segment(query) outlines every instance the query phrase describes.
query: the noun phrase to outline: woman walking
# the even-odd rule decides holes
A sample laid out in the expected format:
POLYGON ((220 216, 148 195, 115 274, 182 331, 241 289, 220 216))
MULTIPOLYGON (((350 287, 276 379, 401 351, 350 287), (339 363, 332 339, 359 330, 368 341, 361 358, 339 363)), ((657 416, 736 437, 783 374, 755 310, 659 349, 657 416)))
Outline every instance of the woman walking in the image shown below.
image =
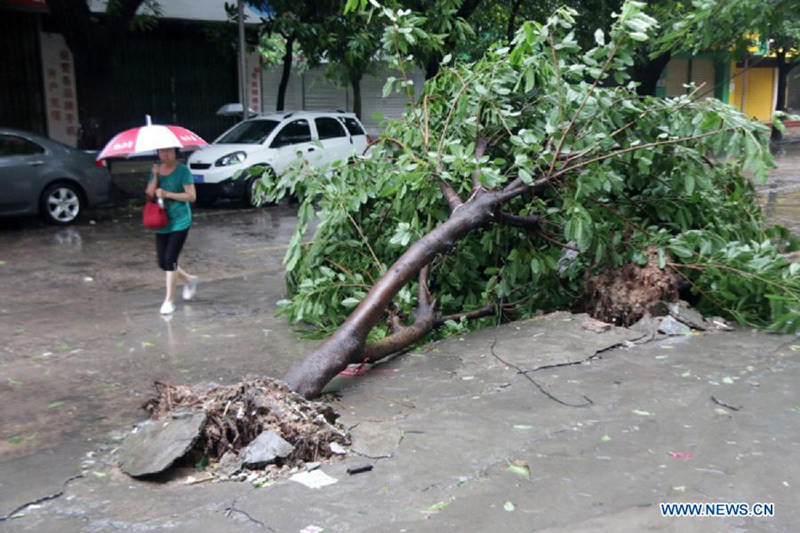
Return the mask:
POLYGON ((166 315, 173 313, 175 309, 175 295, 176 287, 179 283, 183 285, 183 299, 188 300, 194 298, 198 278, 187 273, 178 266, 178 258, 187 237, 192 221, 190 204, 196 200, 196 192, 192 176, 188 168, 177 160, 178 148, 158 149, 160 164, 153 164, 152 175, 145 192, 148 197, 162 199, 168 216, 168 225, 156 231, 156 245, 159 267, 166 272, 166 296, 159 313, 166 315))

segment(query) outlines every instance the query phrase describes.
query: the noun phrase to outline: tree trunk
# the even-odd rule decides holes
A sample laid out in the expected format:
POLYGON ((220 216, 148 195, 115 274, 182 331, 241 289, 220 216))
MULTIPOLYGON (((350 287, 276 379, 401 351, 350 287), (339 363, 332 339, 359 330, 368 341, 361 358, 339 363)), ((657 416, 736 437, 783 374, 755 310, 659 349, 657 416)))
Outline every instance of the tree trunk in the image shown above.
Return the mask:
POLYGON ((514 0, 508 22, 507 27, 507 41, 510 43, 513 39, 516 28, 516 19, 519 13, 520 5, 522 0, 514 0))
MULTIPOLYGON (((775 111, 786 111, 786 95, 788 75, 796 64, 794 61, 787 62, 785 50, 776 51, 776 57, 778 72, 778 77, 777 94, 775 111)), ((780 140, 783 136, 781 132, 773 126, 771 134, 773 140, 780 140)))
POLYGON ((439 254, 447 252, 472 230, 487 224, 494 219, 494 214, 503 203, 524 192, 525 188, 515 188, 509 193, 510 187, 504 191, 480 192, 471 200, 453 211, 449 219, 414 243, 407 250, 380 279, 337 331, 306 359, 294 365, 283 378, 292 390, 307 398, 317 397, 330 380, 350 364, 363 362, 366 352, 371 360, 376 359, 367 346, 365 351, 365 341, 369 332, 381 319, 385 310, 397 293, 439 254))
POLYGON ((364 73, 356 73, 352 74, 350 80, 353 91, 353 111, 358 118, 361 119, 362 105, 362 101, 360 83, 364 73))
POLYGON ((278 88, 276 111, 283 111, 285 107, 285 97, 286 91, 290 77, 293 57, 293 46, 295 38, 295 34, 289 36, 285 36, 285 53, 283 57, 282 73, 278 88))
POLYGON ((641 63, 637 63, 634 67, 633 76, 634 81, 640 82, 637 88, 637 93, 641 96, 654 96, 656 93, 657 85, 663 71, 671 59, 671 52, 666 52, 653 59, 649 59, 641 63))

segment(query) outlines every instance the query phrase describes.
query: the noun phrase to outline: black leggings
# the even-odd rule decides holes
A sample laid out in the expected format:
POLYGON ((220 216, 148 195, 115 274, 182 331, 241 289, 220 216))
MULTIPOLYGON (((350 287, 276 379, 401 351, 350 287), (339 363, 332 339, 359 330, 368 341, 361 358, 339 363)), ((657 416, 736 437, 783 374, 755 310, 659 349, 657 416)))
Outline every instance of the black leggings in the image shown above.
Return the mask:
POLYGON ((187 237, 189 229, 166 233, 156 233, 156 244, 159 267, 165 271, 175 271, 178 267, 178 258, 187 237))

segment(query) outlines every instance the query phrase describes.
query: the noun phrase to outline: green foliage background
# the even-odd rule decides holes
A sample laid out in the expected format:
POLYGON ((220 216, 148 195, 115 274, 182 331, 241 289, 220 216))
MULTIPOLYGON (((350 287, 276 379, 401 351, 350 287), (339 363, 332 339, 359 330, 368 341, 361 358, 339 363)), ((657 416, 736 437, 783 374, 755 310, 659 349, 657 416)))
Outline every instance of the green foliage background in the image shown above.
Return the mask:
MULTIPOLYGON (((573 308, 580 298, 586 275, 630 262, 646 263, 647 249, 657 249, 661 267, 678 270, 692 285, 702 311, 732 317, 743 324, 794 330, 798 325, 799 265, 787 262, 779 253, 796 248, 793 238, 782 228, 766 228, 750 176, 763 180, 772 162, 767 148, 769 129, 716 100, 638 98, 628 76, 636 44, 647 40, 656 24, 637 2, 626 2, 608 34, 597 30, 594 47, 582 49, 574 39, 575 12, 563 8, 543 23, 525 22, 510 48, 494 48, 477 62, 452 64, 448 56, 440 75, 426 83, 422 99, 410 102, 404 119, 391 124, 368 155, 324 171, 302 170, 264 184, 275 201, 288 192, 301 196, 297 228, 285 260, 291 297, 280 304, 291 321, 309 324, 322 334, 336 328, 410 244, 451 216, 439 184, 448 183, 465 201, 474 193, 473 174, 487 191, 525 183, 530 189, 503 207, 504 212, 540 218, 541 230, 536 232, 496 224, 475 230, 432 264, 429 283, 442 315, 472 310, 490 302, 503 303, 506 318, 521 318, 542 310, 573 308), (475 146, 479 137, 489 141, 485 155, 477 161, 475 146), (580 249, 576 258, 567 261, 564 247, 580 249)), ((384 50, 396 58, 394 66, 403 72, 410 59, 408 49, 425 35, 418 17, 384 9, 382 14, 391 20, 383 39, 384 50)), ((416 289, 412 284, 396 295, 392 312, 408 317, 414 312, 416 289)), ((408 90, 405 79, 389 79, 385 92, 408 90)), ((462 322, 448 322, 444 335, 468 326, 462 322)), ((376 327, 369 340, 384 337, 386 328, 376 327)))

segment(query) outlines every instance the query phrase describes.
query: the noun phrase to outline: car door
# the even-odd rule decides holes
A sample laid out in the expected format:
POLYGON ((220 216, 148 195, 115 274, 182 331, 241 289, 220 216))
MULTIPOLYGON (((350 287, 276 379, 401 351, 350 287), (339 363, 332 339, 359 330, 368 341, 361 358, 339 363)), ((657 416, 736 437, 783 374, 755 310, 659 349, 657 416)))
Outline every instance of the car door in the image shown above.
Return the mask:
POLYGON ((349 133, 354 152, 359 155, 363 153, 370 141, 363 127, 363 126, 355 116, 340 116, 339 118, 346 127, 349 133))
POLYGON ((46 163, 46 151, 44 147, 28 139, 14 134, 0 133, 0 212, 7 214, 20 214, 34 212, 39 198, 41 175, 46 163))
POLYGON ((324 116, 315 118, 314 120, 319 141, 322 146, 322 155, 319 160, 320 165, 332 165, 336 160, 345 163, 352 153, 353 149, 352 142, 343 124, 333 117, 328 117, 324 116))
POLYGON ((282 174, 285 170, 299 158, 305 158, 312 164, 317 164, 317 160, 321 154, 319 146, 313 141, 309 121, 303 117, 287 123, 278 131, 270 144, 270 148, 275 150, 272 162, 273 168, 278 175, 282 174))

